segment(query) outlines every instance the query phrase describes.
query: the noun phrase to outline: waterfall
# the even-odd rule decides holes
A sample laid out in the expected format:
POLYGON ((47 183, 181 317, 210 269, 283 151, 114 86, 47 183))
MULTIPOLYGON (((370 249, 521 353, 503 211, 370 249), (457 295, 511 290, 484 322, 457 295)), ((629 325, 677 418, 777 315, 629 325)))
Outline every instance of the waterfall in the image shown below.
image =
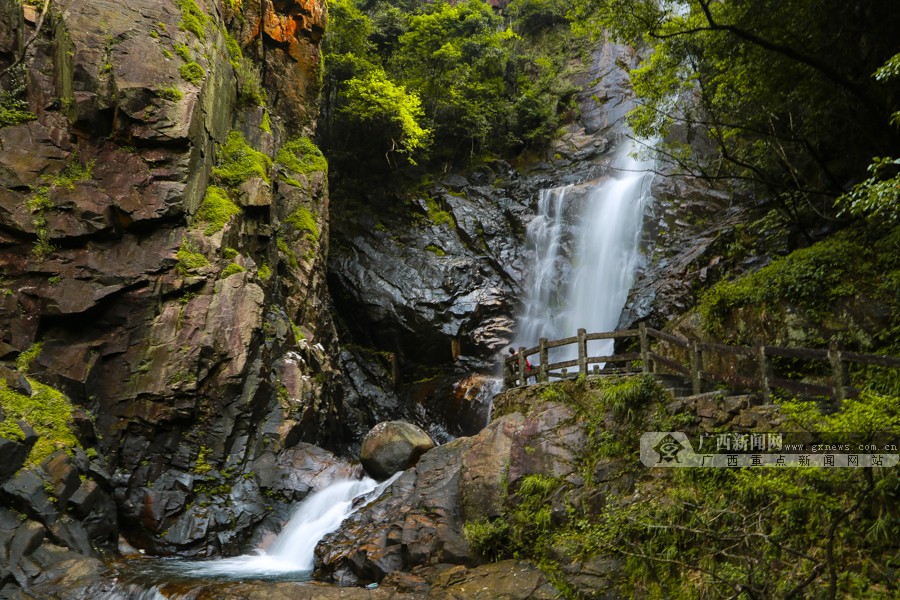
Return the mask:
MULTIPOLYGON (((640 258, 640 246, 644 211, 649 202, 650 164, 631 157, 637 146, 630 140, 617 152, 612 168, 614 175, 588 191, 581 202, 568 201, 574 195, 573 186, 544 190, 540 194, 537 215, 527 228, 527 243, 536 255, 530 273, 523 310, 515 346, 535 346, 541 337, 552 339, 574 336, 580 327, 592 332, 615 330, 634 278, 640 258)), ((612 354, 612 340, 589 342, 589 355, 612 354)), ((577 357, 577 349, 572 345, 551 353, 551 361, 568 360, 577 357)))
POLYGON ((210 560, 171 560, 145 559, 132 561, 119 581, 113 582, 111 589, 93 593, 90 598, 94 600, 156 600, 160 598, 178 598, 178 594, 171 596, 161 593, 161 588, 169 585, 190 584, 198 579, 224 581, 261 580, 280 580, 301 581, 308 580, 315 564, 315 547, 324 536, 337 529, 344 520, 369 501, 377 497, 403 473, 399 472, 380 484, 370 478, 358 480, 341 480, 333 482, 326 488, 307 497, 296 507, 287 524, 268 550, 236 557, 210 560))

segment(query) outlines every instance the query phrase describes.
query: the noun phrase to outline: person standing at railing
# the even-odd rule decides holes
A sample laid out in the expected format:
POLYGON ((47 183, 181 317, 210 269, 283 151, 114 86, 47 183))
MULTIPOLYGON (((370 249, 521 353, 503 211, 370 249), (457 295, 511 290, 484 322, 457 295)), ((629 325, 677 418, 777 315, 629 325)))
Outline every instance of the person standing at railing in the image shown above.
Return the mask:
MULTIPOLYGON (((525 359, 525 381, 521 382, 524 384, 527 383, 529 379, 534 378, 534 383, 536 383, 536 371, 526 356, 525 359)), ((511 358, 515 360, 513 370, 514 376, 514 380, 518 380, 518 354, 513 347, 509 347, 509 351, 511 358)))

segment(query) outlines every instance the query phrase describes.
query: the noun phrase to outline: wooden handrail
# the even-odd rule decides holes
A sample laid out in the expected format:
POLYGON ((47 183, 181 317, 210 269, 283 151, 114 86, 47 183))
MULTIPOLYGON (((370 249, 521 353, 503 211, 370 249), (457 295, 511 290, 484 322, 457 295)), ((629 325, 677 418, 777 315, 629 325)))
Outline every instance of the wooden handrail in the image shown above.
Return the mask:
POLYGON ((651 328, 642 323, 635 329, 589 333, 580 328, 577 335, 556 340, 541 339, 538 346, 528 348, 520 347, 516 355, 503 359, 506 385, 527 385, 529 379, 540 382, 569 377, 568 368, 577 368, 576 373, 588 374, 592 365, 596 371, 599 364, 624 363, 640 360, 642 373, 656 372, 660 367, 689 376, 695 393, 699 393, 703 380, 738 384, 761 391, 766 401, 770 399, 772 387, 812 395, 828 395, 839 401, 859 394, 859 390, 849 385, 846 365, 853 363, 900 368, 900 357, 842 351, 834 341, 825 349, 793 348, 766 345, 746 346, 691 340, 651 328), (780 357, 827 362, 831 366, 830 385, 774 377, 770 357, 780 357), (755 373, 752 377, 739 373, 722 374, 704 369, 705 354, 741 356, 755 364, 755 373), (639 337, 640 352, 601 356, 589 356, 587 349, 587 341, 614 339, 624 339, 639 337), (549 350, 569 346, 577 344, 577 359, 549 363, 549 350), (661 347, 650 348, 650 338, 676 347, 681 350, 682 359, 670 353, 660 353, 661 347), (526 367, 526 358, 538 355, 537 363, 529 373, 526 367), (683 359, 686 352, 688 360, 686 365, 683 359))

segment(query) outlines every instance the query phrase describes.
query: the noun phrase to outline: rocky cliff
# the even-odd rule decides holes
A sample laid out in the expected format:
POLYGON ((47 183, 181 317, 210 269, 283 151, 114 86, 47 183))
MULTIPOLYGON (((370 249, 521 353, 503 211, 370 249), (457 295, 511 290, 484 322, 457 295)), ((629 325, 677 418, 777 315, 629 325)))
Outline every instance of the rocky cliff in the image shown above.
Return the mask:
POLYGON ((334 444, 343 439, 332 327, 325 285, 329 205, 326 161, 311 142, 320 69, 318 47, 327 19, 323 0, 218 2, 208 0, 89 2, 54 0, 47 10, 8 0, 0 2, 0 68, 5 118, 0 131, 0 347, 4 376, 5 445, 19 447, 15 465, 4 466, 0 500, 2 518, 0 586, 27 587, 68 549, 86 555, 115 548, 119 536, 148 553, 211 554, 237 550, 269 515, 277 515, 316 484, 297 473, 342 469, 325 452, 299 443, 334 444), (59 430, 42 432, 30 407, 45 385, 64 411, 59 430), (37 438, 48 443, 41 456, 27 451, 37 438))

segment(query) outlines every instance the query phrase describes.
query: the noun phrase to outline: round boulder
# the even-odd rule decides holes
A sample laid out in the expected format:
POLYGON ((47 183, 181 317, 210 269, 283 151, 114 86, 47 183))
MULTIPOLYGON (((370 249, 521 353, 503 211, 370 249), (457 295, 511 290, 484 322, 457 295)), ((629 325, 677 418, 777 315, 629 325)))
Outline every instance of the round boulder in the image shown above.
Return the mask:
POLYGON ((396 472, 407 469, 415 465, 422 454, 434 447, 434 443, 428 434, 417 426, 402 421, 389 421, 379 423, 364 437, 360 452, 360 461, 368 474, 378 480, 386 479, 396 472))

